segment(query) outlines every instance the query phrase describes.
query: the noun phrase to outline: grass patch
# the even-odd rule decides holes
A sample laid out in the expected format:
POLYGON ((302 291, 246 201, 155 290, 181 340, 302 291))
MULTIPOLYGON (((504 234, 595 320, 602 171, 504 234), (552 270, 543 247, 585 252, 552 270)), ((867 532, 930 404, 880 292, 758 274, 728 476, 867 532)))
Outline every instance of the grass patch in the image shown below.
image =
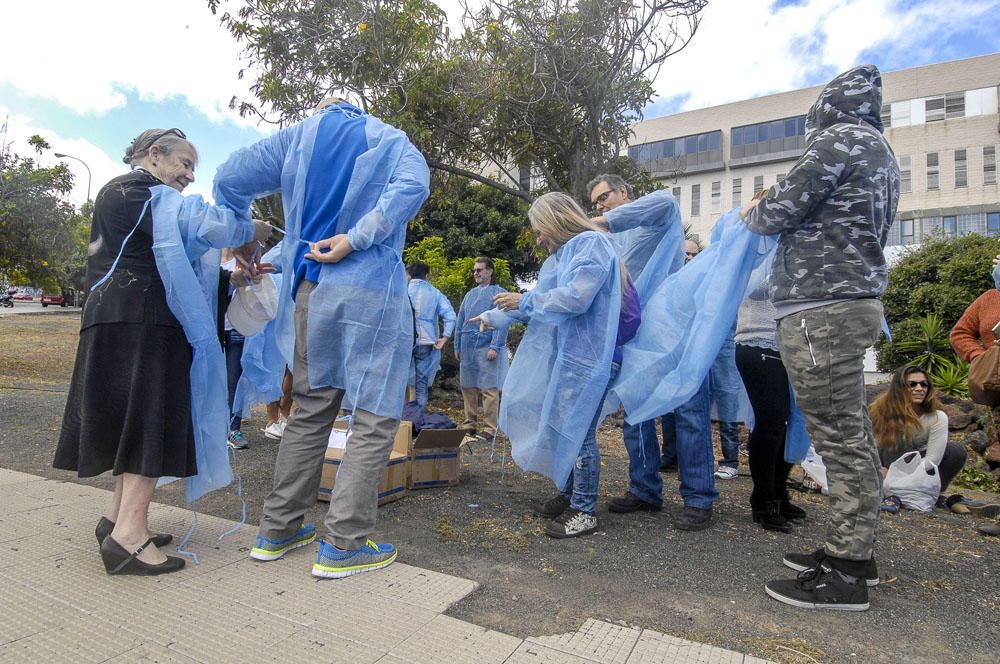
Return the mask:
POLYGON ((743 640, 754 654, 782 664, 800 664, 816 662, 821 662, 828 656, 826 652, 811 644, 801 639, 771 639, 751 637, 743 640))

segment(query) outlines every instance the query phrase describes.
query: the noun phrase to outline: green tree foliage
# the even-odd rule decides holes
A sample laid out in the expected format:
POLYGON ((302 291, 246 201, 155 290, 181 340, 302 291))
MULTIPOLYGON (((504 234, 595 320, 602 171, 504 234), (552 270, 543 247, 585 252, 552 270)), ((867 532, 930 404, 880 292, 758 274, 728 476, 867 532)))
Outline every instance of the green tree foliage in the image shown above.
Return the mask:
MULTIPOLYGON (((0 144, 0 248, 0 270, 12 283, 37 285, 51 291, 69 284, 71 275, 82 267, 86 259, 86 249, 89 238, 89 220, 92 209, 87 206, 79 212, 63 198, 72 188, 73 176, 63 163, 50 168, 40 167, 35 158, 23 156, 9 150, 8 146, 0 144)), ((28 142, 38 155, 51 148, 40 136, 32 136, 28 142)))
POLYGON ((538 170, 546 189, 566 190, 584 201, 586 181, 615 162, 642 110, 653 94, 652 81, 667 57, 683 48, 695 33, 706 0, 486 0, 464 14, 462 34, 452 37, 441 9, 429 0, 206 0, 210 8, 244 48, 245 70, 256 77, 250 87, 256 100, 234 99, 231 104, 241 112, 284 123, 302 118, 327 94, 346 95, 366 110, 405 130, 435 169, 475 180, 530 201, 531 193, 520 177, 520 168, 530 166, 538 170))
MULTIPOLYGON (((426 238, 404 250, 404 261, 408 265, 414 262, 424 262, 431 268, 430 282, 447 296, 457 312, 465 293, 475 286, 472 271, 476 256, 467 256, 449 260, 446 256, 443 238, 436 236, 426 238)), ((493 282, 509 290, 516 291, 517 289, 511 274, 508 261, 501 258, 493 258, 494 262, 493 282)))
POLYGON ((876 345, 879 369, 883 371, 890 371, 904 364, 915 362, 930 352, 954 364, 957 359, 952 351, 941 343, 970 304, 985 291, 995 287, 992 278, 992 260, 1000 251, 1000 239, 973 234, 958 238, 930 239, 904 256, 890 269, 888 287, 882 299, 895 344, 890 344, 883 338, 876 345), (932 316, 938 321, 933 324, 926 319, 932 316))

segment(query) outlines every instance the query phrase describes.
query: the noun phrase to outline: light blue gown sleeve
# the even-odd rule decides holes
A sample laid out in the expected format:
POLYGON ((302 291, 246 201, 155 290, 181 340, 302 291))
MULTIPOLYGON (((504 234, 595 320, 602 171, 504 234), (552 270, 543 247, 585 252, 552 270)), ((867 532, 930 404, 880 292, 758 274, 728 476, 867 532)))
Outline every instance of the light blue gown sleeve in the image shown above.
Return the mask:
MULTIPOLYGON (((509 326, 506 326, 494 329, 489 348, 498 352, 506 352, 507 336, 508 336, 509 326)), ((506 292, 504 289, 497 287, 497 293, 506 292)))
POLYGON ((406 224, 416 215, 427 196, 429 184, 429 172, 425 159, 412 145, 408 145, 373 209, 366 213, 347 234, 350 245, 356 251, 363 251, 375 244, 381 244, 394 233, 401 224, 406 224))
POLYGON ((671 193, 664 190, 658 190, 623 205, 617 207, 604 213, 610 232, 617 233, 632 229, 641 226, 657 227, 669 225, 681 221, 680 211, 676 199, 671 193))
POLYGON ((281 131, 252 145, 235 151, 218 169, 213 185, 213 196, 217 204, 231 209, 240 217, 249 217, 249 210, 253 200, 280 190, 284 160, 288 145, 297 126, 281 131))
POLYGON ((530 291, 522 297, 518 311, 530 320, 555 324, 588 311, 594 298, 606 280, 610 269, 617 266, 617 261, 609 242, 601 242, 595 237, 589 238, 578 236, 579 248, 572 258, 565 272, 564 283, 543 293, 530 291))
POLYGON ((438 307, 440 315, 444 322, 443 328, 441 333, 441 337, 450 338, 456 329, 456 314, 449 300, 443 293, 438 292, 438 307))

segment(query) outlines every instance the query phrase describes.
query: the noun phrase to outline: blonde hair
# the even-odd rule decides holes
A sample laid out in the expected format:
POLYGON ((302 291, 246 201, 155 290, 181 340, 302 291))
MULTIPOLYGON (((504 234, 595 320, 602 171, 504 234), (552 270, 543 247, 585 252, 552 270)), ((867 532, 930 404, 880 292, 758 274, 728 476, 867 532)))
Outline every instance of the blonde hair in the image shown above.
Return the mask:
MULTIPOLYGON (((533 231, 542 232, 561 247, 574 237, 583 232, 591 231, 605 234, 604 230, 588 217, 578 203, 569 195, 559 192, 550 192, 541 196, 533 202, 528 212, 528 219, 533 231)), ((628 273, 623 261, 618 259, 622 294, 624 295, 628 277, 628 273)))

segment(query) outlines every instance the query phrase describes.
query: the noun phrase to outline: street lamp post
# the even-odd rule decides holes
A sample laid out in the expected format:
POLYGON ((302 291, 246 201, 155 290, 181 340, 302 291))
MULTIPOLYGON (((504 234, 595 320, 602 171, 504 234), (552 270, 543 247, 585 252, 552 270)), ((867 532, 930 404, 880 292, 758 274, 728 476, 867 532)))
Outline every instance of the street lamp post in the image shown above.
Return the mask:
POLYGON ((90 202, 91 183, 92 179, 91 172, 88 165, 81 159, 77 157, 71 155, 60 153, 56 153, 53 155, 57 158, 65 159, 66 158, 73 159, 80 162, 87 170, 88 174, 87 197, 87 202, 90 202))

